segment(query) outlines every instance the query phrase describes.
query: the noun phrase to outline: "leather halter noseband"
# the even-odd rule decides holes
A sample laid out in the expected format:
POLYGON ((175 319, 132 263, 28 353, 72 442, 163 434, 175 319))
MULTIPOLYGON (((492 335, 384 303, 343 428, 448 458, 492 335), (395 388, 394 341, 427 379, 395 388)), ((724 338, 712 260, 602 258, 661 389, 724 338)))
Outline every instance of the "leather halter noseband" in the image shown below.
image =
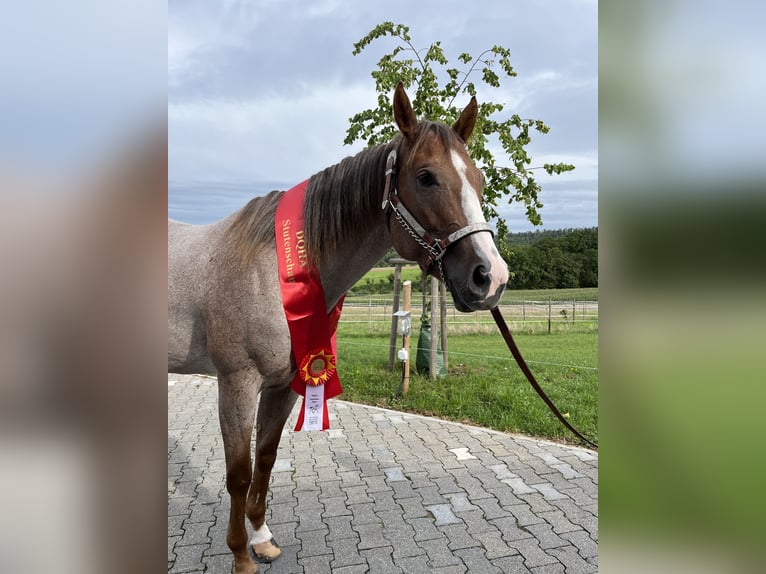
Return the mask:
POLYGON ((488 232, 494 236, 492 229, 486 222, 472 223, 450 234, 444 238, 440 238, 424 228, 404 205, 399 200, 396 182, 396 164, 397 154, 396 149, 392 149, 388 156, 386 165, 384 195, 382 205, 383 212, 391 209, 396 219, 400 224, 428 254, 426 272, 430 272, 434 262, 438 264, 441 277, 444 281, 444 274, 442 266, 442 260, 449 246, 470 235, 480 232, 488 232))

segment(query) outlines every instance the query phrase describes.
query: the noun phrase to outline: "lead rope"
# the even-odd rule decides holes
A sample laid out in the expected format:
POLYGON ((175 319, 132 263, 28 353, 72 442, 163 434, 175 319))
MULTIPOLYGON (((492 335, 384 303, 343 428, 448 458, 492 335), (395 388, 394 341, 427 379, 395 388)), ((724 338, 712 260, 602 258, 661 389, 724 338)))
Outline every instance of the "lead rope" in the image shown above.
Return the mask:
POLYGON ((522 371, 533 388, 563 425, 583 441, 598 451, 598 445, 585 437, 579 432, 569 423, 542 389, 529 368, 519 350, 503 317, 497 307, 491 308, 491 313, 509 349, 522 371))

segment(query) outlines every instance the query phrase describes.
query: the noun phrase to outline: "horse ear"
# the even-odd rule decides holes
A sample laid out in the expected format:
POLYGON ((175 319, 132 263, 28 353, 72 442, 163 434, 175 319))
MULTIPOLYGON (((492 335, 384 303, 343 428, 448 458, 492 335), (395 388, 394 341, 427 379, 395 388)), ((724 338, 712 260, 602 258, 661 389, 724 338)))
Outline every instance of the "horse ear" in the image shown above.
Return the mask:
POLYGON ((406 93, 402 82, 400 81, 397 86, 395 91, 393 103, 394 118, 402 134, 410 141, 414 138, 417 131, 417 119, 412 108, 410 101, 406 93))
POLYGON ((464 142, 467 142, 474 129, 476 123, 478 111, 478 107, 475 96, 474 96, 466 107, 453 127, 454 131, 459 135, 464 142))

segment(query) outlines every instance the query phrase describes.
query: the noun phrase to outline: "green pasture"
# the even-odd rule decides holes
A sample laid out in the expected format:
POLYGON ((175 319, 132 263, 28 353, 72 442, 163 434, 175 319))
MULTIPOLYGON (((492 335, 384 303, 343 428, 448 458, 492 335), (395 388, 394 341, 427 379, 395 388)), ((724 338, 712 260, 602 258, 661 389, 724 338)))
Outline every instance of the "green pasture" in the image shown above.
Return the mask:
MULTIPOLYGON (((415 321, 411 347, 412 371, 409 393, 403 397, 395 397, 401 380, 401 363, 396 361, 394 371, 388 371, 389 343, 388 329, 381 323, 372 330, 366 324, 341 322, 338 331, 338 368, 346 400, 432 416, 500 430, 574 443, 578 441, 559 422, 535 393, 513 360, 497 330, 489 325, 463 333, 450 334, 448 342, 449 373, 447 377, 433 381, 416 373, 414 367, 419 322, 415 321)), ((598 440, 598 329, 575 325, 552 332, 516 332, 517 342, 538 380, 562 413, 569 413, 569 421, 584 434, 598 440)))

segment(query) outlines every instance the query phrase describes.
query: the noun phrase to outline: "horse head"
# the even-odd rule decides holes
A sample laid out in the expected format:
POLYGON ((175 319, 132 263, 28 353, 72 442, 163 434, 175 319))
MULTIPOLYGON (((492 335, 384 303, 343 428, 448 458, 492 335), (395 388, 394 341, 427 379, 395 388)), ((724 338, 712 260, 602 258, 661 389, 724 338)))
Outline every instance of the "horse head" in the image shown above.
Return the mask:
POLYGON ((508 281, 508 270, 494 243, 491 230, 484 217, 481 205, 484 177, 467 154, 466 143, 475 126, 478 108, 475 98, 470 101, 453 127, 417 119, 403 86, 400 82, 393 96, 394 117, 402 136, 394 153, 389 156, 387 181, 383 207, 388 210, 389 226, 393 243, 400 256, 416 261, 431 275, 445 280, 458 310, 463 311, 485 310, 496 306, 508 281))

